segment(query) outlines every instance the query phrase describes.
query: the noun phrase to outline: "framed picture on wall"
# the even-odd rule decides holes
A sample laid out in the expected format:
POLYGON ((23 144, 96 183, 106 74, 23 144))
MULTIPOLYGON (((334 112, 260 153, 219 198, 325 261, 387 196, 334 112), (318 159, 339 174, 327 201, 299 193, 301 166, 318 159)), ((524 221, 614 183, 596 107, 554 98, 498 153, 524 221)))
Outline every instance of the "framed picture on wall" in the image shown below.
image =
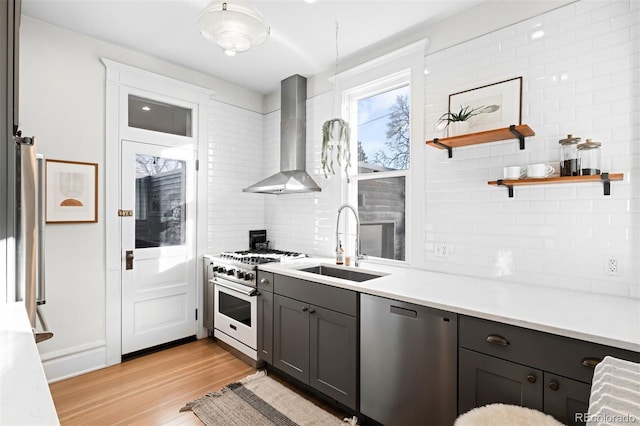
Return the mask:
POLYGON ((470 133, 508 127, 512 125, 520 125, 522 117, 522 77, 515 78, 452 94, 449 97, 449 112, 456 112, 466 107, 474 111, 474 115, 468 119, 470 133))
POLYGON ((45 175, 46 180, 45 187, 46 223, 95 223, 98 219, 98 164, 81 162, 47 159, 45 175))

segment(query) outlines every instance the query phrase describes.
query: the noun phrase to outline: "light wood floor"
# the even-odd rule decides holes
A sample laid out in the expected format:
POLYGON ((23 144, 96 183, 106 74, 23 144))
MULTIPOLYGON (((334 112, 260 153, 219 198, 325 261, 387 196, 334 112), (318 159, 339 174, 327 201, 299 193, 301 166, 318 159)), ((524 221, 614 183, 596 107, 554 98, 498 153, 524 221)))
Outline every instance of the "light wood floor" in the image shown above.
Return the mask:
POLYGON ((51 384, 50 388, 60 421, 62 425, 203 425, 191 411, 180 413, 179 409, 188 402, 255 372, 253 368, 233 356, 221 348, 211 338, 197 341, 128 361, 121 364, 51 384))

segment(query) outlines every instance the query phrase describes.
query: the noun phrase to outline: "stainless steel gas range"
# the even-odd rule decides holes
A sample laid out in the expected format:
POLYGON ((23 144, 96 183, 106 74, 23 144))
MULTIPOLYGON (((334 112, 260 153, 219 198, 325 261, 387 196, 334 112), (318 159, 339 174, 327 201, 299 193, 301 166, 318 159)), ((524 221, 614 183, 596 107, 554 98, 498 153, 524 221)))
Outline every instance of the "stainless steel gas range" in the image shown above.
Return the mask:
POLYGON ((266 249, 252 249, 247 251, 229 252, 223 252, 216 256, 205 257, 205 266, 207 273, 205 287, 205 307, 204 324, 213 334, 217 339, 249 358, 244 360, 251 364, 258 363, 257 348, 257 301, 258 291, 256 282, 257 278, 257 269, 259 265, 272 262, 281 262, 306 257, 304 254, 266 249))

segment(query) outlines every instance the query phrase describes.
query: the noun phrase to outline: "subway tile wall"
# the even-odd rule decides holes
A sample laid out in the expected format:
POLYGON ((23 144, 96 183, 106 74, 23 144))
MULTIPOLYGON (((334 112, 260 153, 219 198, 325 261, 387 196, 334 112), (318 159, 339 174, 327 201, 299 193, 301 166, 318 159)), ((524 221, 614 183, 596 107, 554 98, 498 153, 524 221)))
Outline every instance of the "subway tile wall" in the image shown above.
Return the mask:
MULTIPOLYGON (((323 191, 301 194, 265 195, 265 219, 272 247, 283 250, 299 251, 314 256, 332 256, 335 250, 335 224, 337 212, 341 199, 341 179, 336 176, 330 176, 327 180, 322 172, 321 157, 322 137, 321 133, 322 125, 331 115, 331 95, 327 93, 307 99, 307 133, 306 169, 323 191)), ((280 110, 265 116, 264 136, 267 149, 265 153, 265 177, 279 171, 280 153, 280 110)))
POLYGON ((515 140, 455 149, 451 160, 444 151, 425 146, 426 165, 426 221, 424 231, 427 269, 586 292, 640 298, 640 2, 634 0, 608 1, 583 0, 425 57, 428 73, 425 78, 426 109, 425 132, 427 139, 444 136, 436 124, 438 117, 447 110, 449 94, 519 76, 523 77, 522 122, 530 125, 537 135, 526 139, 526 149, 520 150, 515 140), (559 141, 569 134, 602 142, 602 170, 625 173, 624 181, 611 183, 611 196, 603 196, 602 184, 592 183, 516 187, 514 198, 508 199, 506 189, 486 185, 487 181, 501 178, 504 166, 559 161, 559 141), (619 276, 605 275, 605 261, 609 256, 618 260, 619 276), (435 257, 435 243, 446 243, 452 248, 448 257, 435 257))
POLYGON ((208 148, 206 168, 201 167, 200 173, 206 170, 208 183, 207 253, 212 254, 232 250, 246 250, 249 246, 249 229, 263 229, 265 225, 265 209, 264 196, 248 193, 242 193, 242 189, 264 178, 264 154, 266 150, 263 140, 264 115, 216 101, 210 101, 210 110, 208 124, 208 148))

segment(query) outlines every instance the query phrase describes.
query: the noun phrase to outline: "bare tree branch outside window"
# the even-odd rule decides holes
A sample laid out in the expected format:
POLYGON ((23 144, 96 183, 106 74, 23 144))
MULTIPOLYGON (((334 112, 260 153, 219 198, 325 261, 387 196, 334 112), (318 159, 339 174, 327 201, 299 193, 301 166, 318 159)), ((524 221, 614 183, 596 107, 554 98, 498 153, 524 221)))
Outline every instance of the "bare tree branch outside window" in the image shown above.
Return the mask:
POLYGON ((391 106, 391 111, 386 134, 387 141, 384 145, 389 149, 377 151, 374 156, 374 162, 393 169, 408 169, 410 156, 410 141, 409 137, 410 125, 410 109, 407 95, 398 95, 396 98, 396 103, 391 106))

